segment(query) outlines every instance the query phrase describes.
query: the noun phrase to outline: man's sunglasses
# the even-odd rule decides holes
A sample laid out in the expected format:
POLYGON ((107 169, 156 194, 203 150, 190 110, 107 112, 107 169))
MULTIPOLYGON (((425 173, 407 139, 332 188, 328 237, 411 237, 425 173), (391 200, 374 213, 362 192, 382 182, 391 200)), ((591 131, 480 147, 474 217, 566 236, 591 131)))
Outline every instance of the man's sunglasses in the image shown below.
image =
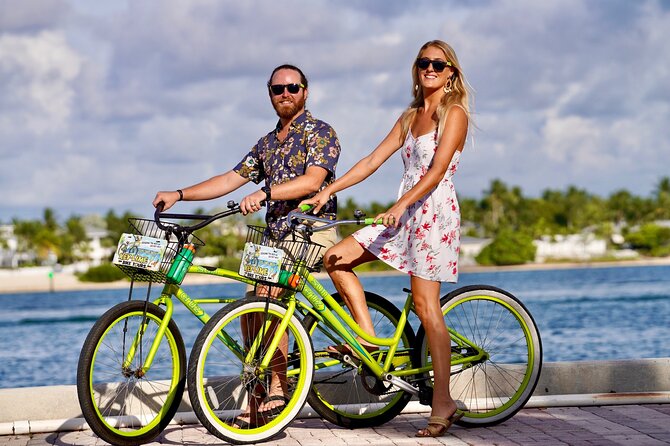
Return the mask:
POLYGON ((283 94, 284 90, 287 89, 290 94, 297 94, 301 89, 306 87, 302 84, 293 83, 289 84, 274 84, 269 86, 270 89, 273 95, 279 95, 283 94))
POLYGON ((437 59, 433 60, 426 58, 420 58, 416 60, 416 65, 420 70, 425 70, 432 64, 434 70, 439 73, 443 72, 447 66, 451 67, 454 65, 448 61, 437 60, 437 59))

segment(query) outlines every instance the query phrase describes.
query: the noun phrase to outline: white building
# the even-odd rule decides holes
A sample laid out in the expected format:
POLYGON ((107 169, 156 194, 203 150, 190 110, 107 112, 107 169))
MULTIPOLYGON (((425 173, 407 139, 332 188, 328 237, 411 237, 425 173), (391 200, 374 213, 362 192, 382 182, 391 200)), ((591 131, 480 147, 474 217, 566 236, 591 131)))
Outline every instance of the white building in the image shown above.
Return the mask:
MULTIPOLYGON (((18 252, 18 240, 14 233, 14 226, 10 224, 7 225, 0 225, 0 268, 5 268, 16 269, 28 263, 34 263, 36 258, 35 253, 30 250, 26 252, 18 252)), ((81 268, 85 269, 89 266, 94 266, 109 261, 114 250, 114 247, 103 247, 102 240, 107 234, 107 230, 93 227, 86 227, 87 241, 76 248, 76 255, 83 259, 81 268)), ((57 259, 53 258, 51 263, 56 263, 57 259)))
POLYGON ((460 251, 459 264, 464 266, 467 265, 477 265, 475 258, 481 251, 485 247, 493 240, 489 238, 481 238, 466 236, 461 236, 460 241, 460 251))
POLYGON ((110 247, 103 246, 102 241, 108 234, 108 230, 90 226, 86 226, 85 229, 87 240, 86 244, 79 250, 78 254, 91 266, 96 266, 102 263, 110 261, 116 246, 110 247))
POLYGON ((9 268, 13 269, 18 268, 21 264, 33 262, 36 254, 29 252, 18 253, 18 241, 14 233, 14 226, 10 224, 5 225, 0 225, 0 268, 9 268))
POLYGON ((587 260, 593 258, 606 256, 607 252, 607 244, 605 240, 596 238, 593 234, 587 233, 583 234, 558 235, 554 236, 542 236, 540 240, 535 240, 534 243, 537 249, 535 262, 543 262, 549 259, 558 259, 587 260))

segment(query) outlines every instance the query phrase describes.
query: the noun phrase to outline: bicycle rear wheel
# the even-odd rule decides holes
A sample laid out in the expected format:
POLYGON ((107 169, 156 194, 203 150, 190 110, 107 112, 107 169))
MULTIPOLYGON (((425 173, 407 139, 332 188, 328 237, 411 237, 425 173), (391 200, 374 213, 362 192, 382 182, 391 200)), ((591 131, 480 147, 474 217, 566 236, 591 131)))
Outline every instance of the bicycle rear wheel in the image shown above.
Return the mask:
MULTIPOLYGON (((498 424, 510 418, 524 406, 535 389, 540 373, 542 362, 542 346, 539 332, 531 315, 523 304, 513 295, 499 288, 483 285, 474 285, 457 289, 442 298, 441 305, 446 326, 484 351, 484 355, 480 360, 452 366, 449 392, 465 416, 457 423, 466 426, 478 426, 498 424)), ((474 349, 452 335, 452 364, 459 359, 474 354, 474 349)), ((420 347, 418 360, 423 365, 431 360, 424 329, 420 327, 417 336, 417 342, 420 347)), ((432 386, 432 380, 428 377, 428 384, 432 386)))
POLYGON ((158 351, 150 369, 144 373, 141 369, 147 354, 157 334, 157 330, 165 315, 164 310, 154 304, 137 301, 119 303, 102 315, 89 332, 81 351, 77 371, 77 389, 80 406, 84 417, 95 434, 108 443, 124 446, 135 446, 149 442, 159 435, 169 423, 178 409, 184 391, 186 354, 182 337, 174 321, 170 321, 161 340, 158 351), (139 341, 134 355, 129 358, 129 349, 137 337, 139 341), (130 358, 132 362, 124 364, 130 358))
POLYGON ((287 307, 279 301, 262 298, 248 298, 230 304, 217 312, 204 327, 197 338, 191 353, 188 375, 188 388, 192 406, 201 423, 215 436, 231 443, 242 444, 264 441, 282 432, 299 413, 305 402, 313 377, 313 351, 310 337, 300 320, 294 315, 289 319, 287 328, 288 346, 293 346, 286 359, 286 367, 277 366, 274 370, 286 370, 287 392, 284 407, 266 414, 260 414, 257 409, 262 399, 267 398, 270 393, 270 370, 263 371, 259 366, 266 355, 273 334, 271 327, 280 324, 286 315, 287 307), (254 358, 247 359, 246 355, 256 338, 263 339, 254 358), (268 327, 264 336, 260 335, 260 327, 268 327))
MULTIPOLYGON (((411 395, 378 379, 362 365, 355 366, 341 361, 325 351, 328 346, 342 344, 342 340, 327 327, 319 322, 313 315, 308 314, 303 321, 311 336, 315 351, 315 367, 317 371, 308 398, 309 405, 323 418, 342 427, 351 428, 378 426, 394 418, 410 401, 411 395)), ((377 337, 392 337, 395 332, 401 311, 386 299, 376 294, 366 291, 365 296, 377 337)), ((394 359, 392 371, 412 367, 411 350, 415 344, 415 335, 407 322, 394 359)), ((380 353, 373 354, 374 358, 384 357, 387 347, 380 348, 380 353)), ((346 309, 340 296, 336 293, 333 297, 346 309)))

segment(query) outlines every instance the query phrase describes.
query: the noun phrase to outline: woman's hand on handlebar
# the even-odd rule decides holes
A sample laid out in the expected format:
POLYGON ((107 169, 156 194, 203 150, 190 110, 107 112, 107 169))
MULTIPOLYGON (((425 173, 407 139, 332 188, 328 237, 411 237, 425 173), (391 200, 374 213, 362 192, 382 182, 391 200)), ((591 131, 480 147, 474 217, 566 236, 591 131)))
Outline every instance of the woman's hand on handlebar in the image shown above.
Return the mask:
POLYGON ((166 211, 172 207, 180 198, 180 194, 176 191, 159 191, 156 195, 152 203, 154 207, 158 207, 159 203, 163 203, 163 207, 162 211, 166 211))
POLYGON ((325 189, 312 197, 304 200, 299 204, 299 208, 304 205, 312 206, 312 210, 307 211, 315 215, 318 214, 321 209, 327 202, 330 198, 329 193, 325 189))
POLYGON ((388 227, 392 227, 397 228, 401 225, 400 218, 406 212, 406 207, 398 202, 393 206, 383 213, 378 214, 373 221, 377 222, 381 220, 382 224, 388 227))

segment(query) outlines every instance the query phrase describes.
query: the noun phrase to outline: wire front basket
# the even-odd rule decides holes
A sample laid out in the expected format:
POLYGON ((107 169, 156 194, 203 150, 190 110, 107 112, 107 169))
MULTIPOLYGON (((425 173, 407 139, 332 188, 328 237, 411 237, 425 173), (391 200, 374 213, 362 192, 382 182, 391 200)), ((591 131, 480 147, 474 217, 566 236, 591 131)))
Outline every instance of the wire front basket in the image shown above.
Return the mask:
MULTIPOLYGON (((290 273, 298 273, 301 267, 303 267, 310 271, 315 271, 319 269, 317 263, 323 246, 313 242, 303 235, 295 232, 288 234, 284 239, 277 239, 271 236, 269 230, 265 227, 260 226, 248 225, 248 229, 246 241, 258 245, 281 249, 284 253, 284 257, 281 265, 281 270, 290 273)), ((272 286, 279 286, 285 288, 294 289, 299 291, 304 288, 304 280, 299 280, 299 282, 289 285, 281 282, 275 283, 271 283, 272 286)))
MULTIPOLYGON (((166 222, 160 222, 167 230, 160 229, 154 220, 138 218, 129 218, 130 230, 133 234, 151 237, 164 240, 167 240, 167 245, 157 271, 150 270, 132 266, 116 264, 122 271, 134 281, 164 283, 167 281, 167 274, 176 258, 183 261, 187 262, 186 268, 191 263, 192 259, 185 258, 180 251, 185 243, 190 243, 195 247, 200 246, 204 246, 204 242, 190 233, 185 240, 180 241, 176 233, 178 234, 180 226, 174 223, 166 222)), ((117 251, 123 249, 119 245, 117 251)))

